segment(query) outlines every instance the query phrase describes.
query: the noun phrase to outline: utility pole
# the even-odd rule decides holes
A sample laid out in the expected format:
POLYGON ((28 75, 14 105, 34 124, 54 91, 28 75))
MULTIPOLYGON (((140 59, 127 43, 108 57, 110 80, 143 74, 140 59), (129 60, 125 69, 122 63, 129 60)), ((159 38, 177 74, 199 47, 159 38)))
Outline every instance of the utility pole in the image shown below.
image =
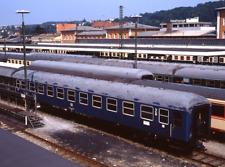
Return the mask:
POLYGON ((120 45, 119 47, 122 48, 123 46, 123 6, 120 6, 120 23, 119 21, 120 25, 119 23, 120 27, 119 25, 119 31, 120 45))
POLYGON ((134 68, 137 68, 137 26, 139 22, 139 18, 143 17, 139 15, 134 15, 130 17, 135 18, 137 19, 135 23, 135 52, 134 61, 135 59, 134 64, 134 68))
POLYGON ((24 72, 25 88, 25 110, 28 111, 27 102, 26 97, 27 99, 27 87, 28 89, 27 80, 27 76, 26 61, 26 54, 25 39, 25 31, 24 18, 24 14, 26 14, 30 13, 29 11, 21 10, 17 11, 16 12, 16 13, 21 14, 22 14, 22 22, 23 38, 23 43, 24 59, 24 72))

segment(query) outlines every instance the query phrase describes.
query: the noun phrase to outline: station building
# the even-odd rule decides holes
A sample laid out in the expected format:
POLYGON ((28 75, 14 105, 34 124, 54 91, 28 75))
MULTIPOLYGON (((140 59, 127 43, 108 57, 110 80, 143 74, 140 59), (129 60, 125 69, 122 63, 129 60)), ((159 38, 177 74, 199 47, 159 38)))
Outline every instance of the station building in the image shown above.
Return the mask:
POLYGON ((62 23, 61 24, 57 24, 56 26, 56 30, 57 34, 61 34, 61 31, 68 29, 70 29, 76 27, 76 24, 72 24, 62 23))
MULTIPOLYGON (((135 35, 135 23, 129 23, 127 24, 123 24, 122 29, 123 27, 123 37, 121 38, 125 39, 129 39, 132 35, 135 35)), ((106 34, 106 39, 120 39, 120 27, 119 25, 117 26, 106 28, 107 33, 106 34)), ((161 28, 157 27, 141 24, 137 24, 137 34, 141 33, 139 32, 152 31, 159 31, 160 29, 161 28)))
MULTIPOLYGON (((166 23, 162 23, 160 24, 161 28, 160 31, 154 31, 156 32, 151 31, 147 31, 139 33, 137 37, 140 38, 183 38, 181 39, 190 38, 205 38, 203 39, 210 38, 216 38, 216 28, 212 26, 212 23, 210 22, 199 22, 199 17, 194 17, 196 18, 189 18, 185 20, 170 20, 170 22, 166 23)), ((134 39, 134 35, 130 37, 134 39)))
POLYGON ((222 8, 218 8, 216 9, 217 13, 217 38, 220 39, 225 39, 225 7, 220 7, 222 8))
POLYGON ((87 35, 81 34, 81 36, 79 36, 80 33, 85 32, 92 32, 91 38, 89 35, 88 38, 89 40, 89 36, 91 40, 92 39, 93 39, 97 37, 102 36, 101 34, 97 33, 96 34, 93 32, 101 31, 101 29, 92 27, 90 26, 76 26, 76 27, 69 29, 68 29, 61 31, 61 43, 75 43, 76 39, 82 39, 80 38, 84 36, 87 37, 87 35))

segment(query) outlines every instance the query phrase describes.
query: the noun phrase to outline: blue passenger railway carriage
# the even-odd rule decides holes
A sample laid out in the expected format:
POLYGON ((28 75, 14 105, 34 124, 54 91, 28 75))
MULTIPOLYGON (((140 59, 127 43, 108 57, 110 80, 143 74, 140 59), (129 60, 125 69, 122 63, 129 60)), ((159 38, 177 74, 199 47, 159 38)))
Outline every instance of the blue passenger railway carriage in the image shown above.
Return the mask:
MULTIPOLYGON (((201 96, 195 94, 169 90, 147 87, 126 83, 115 82, 79 77, 29 70, 27 71, 29 90, 37 93, 37 99, 40 104, 43 105, 51 106, 97 118, 120 124, 154 134, 167 139, 188 144, 194 144, 197 140, 209 138, 210 130, 210 121, 211 114, 209 101, 201 96)), ((13 74, 12 76, 16 81, 17 90, 23 92, 24 84, 23 80, 24 76, 23 69, 13 74)))

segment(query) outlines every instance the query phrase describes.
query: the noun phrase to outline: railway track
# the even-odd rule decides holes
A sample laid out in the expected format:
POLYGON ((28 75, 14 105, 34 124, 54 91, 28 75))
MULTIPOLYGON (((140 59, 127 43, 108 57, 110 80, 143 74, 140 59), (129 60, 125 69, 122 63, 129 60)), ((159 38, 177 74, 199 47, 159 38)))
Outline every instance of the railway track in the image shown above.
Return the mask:
POLYGON ((59 145, 47 140, 33 134, 29 132, 25 131, 19 131, 19 133, 23 133, 22 134, 37 141, 45 144, 51 147, 51 149, 56 150, 57 150, 57 154, 58 154, 63 157, 65 157, 70 160, 72 161, 76 159, 78 159, 84 163, 85 163, 84 166, 88 166, 99 167, 107 167, 107 165, 105 165, 92 159, 86 157, 77 153, 66 148, 62 147, 59 145))
POLYGON ((197 163, 212 167, 225 167, 225 158, 224 158, 214 155, 204 152, 198 151, 194 151, 190 157, 187 157, 193 161, 197 162, 197 163))

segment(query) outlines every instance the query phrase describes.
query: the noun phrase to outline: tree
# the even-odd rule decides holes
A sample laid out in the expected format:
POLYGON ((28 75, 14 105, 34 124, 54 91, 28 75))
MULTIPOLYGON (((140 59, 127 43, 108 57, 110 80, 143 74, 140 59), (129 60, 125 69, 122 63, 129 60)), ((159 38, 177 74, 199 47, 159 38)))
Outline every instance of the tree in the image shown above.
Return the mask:
POLYGON ((37 25, 39 26, 36 26, 34 31, 32 32, 35 34, 45 34, 46 32, 45 28, 43 26, 37 25))

